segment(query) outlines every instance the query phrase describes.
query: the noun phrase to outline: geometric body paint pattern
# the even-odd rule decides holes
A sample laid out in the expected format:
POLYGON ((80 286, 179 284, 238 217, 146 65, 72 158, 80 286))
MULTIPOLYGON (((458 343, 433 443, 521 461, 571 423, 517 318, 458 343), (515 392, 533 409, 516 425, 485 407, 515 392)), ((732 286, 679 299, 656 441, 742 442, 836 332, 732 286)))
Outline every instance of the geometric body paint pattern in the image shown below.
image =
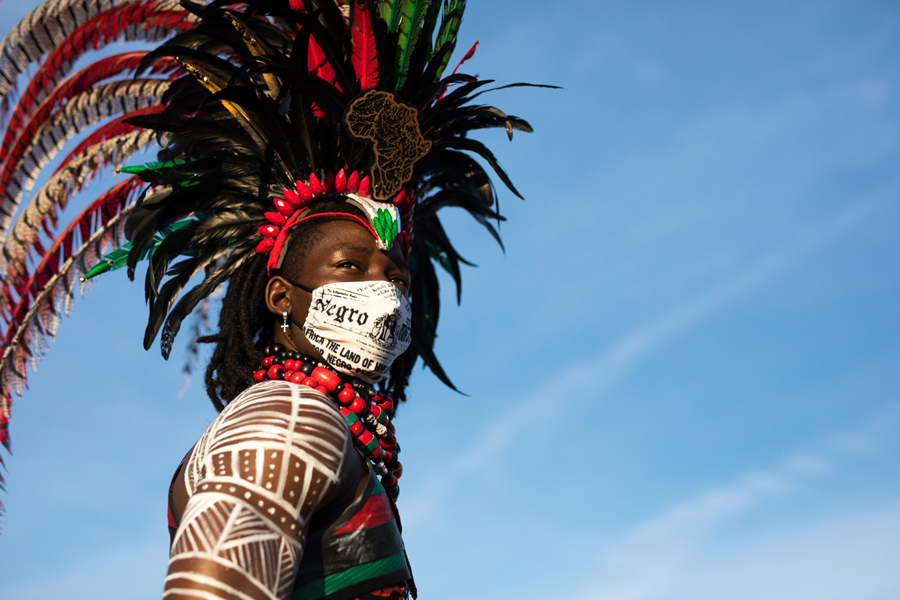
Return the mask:
POLYGON ((338 485, 341 468, 347 458, 358 460, 345 420, 329 400, 312 389, 282 381, 268 381, 254 385, 227 405, 198 443, 185 466, 185 483, 190 496, 173 542, 164 595, 165 600, 192 599, 275 600, 289 598, 303 551, 309 520, 323 497, 330 497, 338 485))

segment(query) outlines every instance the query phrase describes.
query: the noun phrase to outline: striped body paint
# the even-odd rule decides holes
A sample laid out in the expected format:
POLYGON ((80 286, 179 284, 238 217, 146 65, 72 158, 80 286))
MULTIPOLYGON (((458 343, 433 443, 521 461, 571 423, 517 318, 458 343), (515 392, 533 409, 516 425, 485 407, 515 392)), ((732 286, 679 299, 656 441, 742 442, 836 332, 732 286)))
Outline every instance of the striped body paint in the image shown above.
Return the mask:
POLYGON ((191 494, 173 542, 164 599, 182 598, 284 599, 290 596, 303 552, 309 521, 321 500, 333 493, 344 461, 356 457, 344 419, 327 398, 309 388, 273 380, 252 387, 230 403, 206 431, 185 466, 186 487, 191 494))

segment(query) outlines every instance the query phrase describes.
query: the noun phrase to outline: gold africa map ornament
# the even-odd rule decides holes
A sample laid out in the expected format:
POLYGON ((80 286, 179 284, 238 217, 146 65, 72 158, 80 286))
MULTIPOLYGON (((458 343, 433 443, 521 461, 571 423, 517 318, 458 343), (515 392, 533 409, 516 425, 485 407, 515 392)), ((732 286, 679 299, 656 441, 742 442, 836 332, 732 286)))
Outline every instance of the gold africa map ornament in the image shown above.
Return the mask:
POLYGON ((396 100, 393 93, 373 90, 366 92, 352 101, 345 114, 344 121, 350 132, 355 138, 372 142, 375 158, 371 173, 374 199, 382 201, 388 200, 400 191, 412 177, 414 163, 425 156, 432 146, 432 142, 424 138, 419 128, 417 109, 396 100))

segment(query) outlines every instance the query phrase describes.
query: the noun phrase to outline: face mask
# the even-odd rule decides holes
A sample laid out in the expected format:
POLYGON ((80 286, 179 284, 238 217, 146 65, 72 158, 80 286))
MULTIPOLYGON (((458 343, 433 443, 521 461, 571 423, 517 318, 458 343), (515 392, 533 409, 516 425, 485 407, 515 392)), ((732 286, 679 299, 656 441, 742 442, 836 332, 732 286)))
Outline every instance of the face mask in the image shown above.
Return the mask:
POLYGON ((336 371, 358 378, 368 383, 376 383, 386 375, 394 360, 408 348, 411 342, 411 313, 409 303, 395 285, 386 281, 366 281, 332 283, 313 289, 294 282, 289 282, 313 294, 307 318, 301 328, 309 341, 336 371))

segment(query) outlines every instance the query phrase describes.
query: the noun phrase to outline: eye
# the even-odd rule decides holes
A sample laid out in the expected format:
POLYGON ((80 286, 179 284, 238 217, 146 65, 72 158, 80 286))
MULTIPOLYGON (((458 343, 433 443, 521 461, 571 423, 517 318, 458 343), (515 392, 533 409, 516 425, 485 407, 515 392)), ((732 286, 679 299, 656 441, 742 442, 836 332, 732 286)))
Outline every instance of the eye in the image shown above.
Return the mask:
POLYGON ((340 269, 349 269, 362 270, 362 268, 357 262, 350 260, 346 260, 338 263, 336 267, 340 269))
POLYGON ((399 275, 391 278, 389 281, 399 288, 404 291, 408 289, 410 284, 408 277, 399 275))

